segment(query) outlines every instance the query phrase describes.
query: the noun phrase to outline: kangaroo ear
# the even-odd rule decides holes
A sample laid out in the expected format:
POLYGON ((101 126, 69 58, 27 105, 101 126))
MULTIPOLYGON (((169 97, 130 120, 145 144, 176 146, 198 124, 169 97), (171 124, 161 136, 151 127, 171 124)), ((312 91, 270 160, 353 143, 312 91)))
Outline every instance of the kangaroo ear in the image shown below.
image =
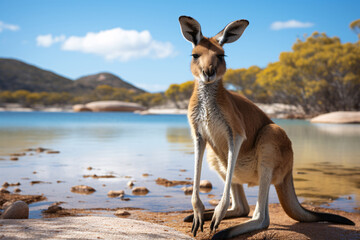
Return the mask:
POLYGON ((179 19, 180 24, 182 33, 185 39, 192 43, 193 45, 193 47, 197 45, 203 37, 202 33, 201 32, 201 27, 199 23, 194 19, 190 17, 186 16, 180 16, 179 19))
POLYGON ((218 42, 221 46, 226 43, 231 43, 239 39, 248 25, 249 25, 249 21, 242 19, 244 20, 238 20, 230 23, 221 31, 214 37, 218 42))

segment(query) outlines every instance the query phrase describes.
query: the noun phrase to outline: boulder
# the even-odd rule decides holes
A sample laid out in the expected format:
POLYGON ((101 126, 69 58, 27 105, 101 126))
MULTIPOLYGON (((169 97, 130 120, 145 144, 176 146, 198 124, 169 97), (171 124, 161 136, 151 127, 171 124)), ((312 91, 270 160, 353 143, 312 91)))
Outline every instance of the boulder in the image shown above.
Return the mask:
POLYGON ((118 210, 113 214, 120 217, 128 216, 131 214, 129 212, 121 210, 118 210))
POLYGON ((191 186, 187 187, 183 187, 181 188, 184 192, 185 195, 189 195, 192 194, 193 190, 193 187, 191 186))
POLYGON ((28 206, 25 202, 21 201, 17 201, 13 203, 6 207, 2 215, 1 214, 1 219, 27 219, 29 216, 29 208, 28 206))
POLYGON ((94 102, 91 102, 85 105, 89 109, 94 112, 118 112, 116 111, 123 112, 133 112, 137 110, 144 110, 145 108, 139 104, 135 103, 126 102, 118 101, 98 101, 94 102))
POLYGON ((212 189, 212 183, 210 181, 206 180, 201 180, 200 183, 200 188, 203 188, 212 189))
POLYGON ((91 112, 91 109, 87 108, 84 104, 77 104, 73 106, 73 111, 76 112, 91 112))
POLYGON ((4 188, 0 188, 0 193, 5 194, 9 194, 10 192, 6 189, 4 188))
POLYGON ((60 206, 56 205, 52 205, 48 207, 48 209, 42 211, 43 213, 54 214, 52 213, 57 213, 57 212, 62 210, 63 208, 60 206))
POLYGON ((115 191, 111 190, 112 191, 109 191, 107 195, 109 195, 107 196, 113 198, 118 197, 123 197, 125 193, 124 190, 119 190, 115 191))
POLYGON ((71 192, 82 194, 91 194, 96 191, 95 189, 89 186, 83 185, 79 185, 71 187, 71 192))
POLYGON ((133 187, 132 193, 135 195, 145 195, 150 191, 145 187, 135 187, 134 189, 133 187))
POLYGON ((352 123, 360 123, 360 111, 339 111, 337 112, 333 112, 320 115, 311 119, 311 122, 314 123, 333 123, 337 124, 352 123))

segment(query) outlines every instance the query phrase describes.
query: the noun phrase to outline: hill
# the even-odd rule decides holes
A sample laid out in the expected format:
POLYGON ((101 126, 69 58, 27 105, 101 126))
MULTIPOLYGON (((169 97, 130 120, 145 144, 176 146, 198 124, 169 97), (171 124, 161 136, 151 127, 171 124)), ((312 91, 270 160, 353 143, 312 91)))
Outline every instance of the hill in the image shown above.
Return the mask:
POLYGON ((107 85, 118 88, 123 88, 135 90, 135 91, 140 93, 144 93, 145 91, 141 89, 134 86, 118 77, 110 73, 103 72, 101 73, 95 74, 82 77, 75 80, 76 87, 77 86, 88 88, 92 88, 93 89, 100 85, 107 85))
POLYGON ((136 87, 114 75, 109 73, 101 73, 82 77, 76 80, 75 81, 46 70, 42 69, 15 59, 10 59, 0 58, 0 91, 8 90, 11 91, 15 91, 20 89, 27 90, 31 92, 59 92, 80 93, 84 93, 92 91, 99 85, 108 85, 113 87, 131 89, 135 90, 136 92, 143 93, 145 91, 136 87))
POLYGON ((64 91, 73 92, 74 82, 67 78, 61 76, 49 71, 44 70, 34 66, 17 60, 11 59, 4 59, 0 58, 0 90, 8 90, 13 91, 21 89, 27 90, 33 92, 39 92, 43 91, 54 92, 60 92, 64 91))

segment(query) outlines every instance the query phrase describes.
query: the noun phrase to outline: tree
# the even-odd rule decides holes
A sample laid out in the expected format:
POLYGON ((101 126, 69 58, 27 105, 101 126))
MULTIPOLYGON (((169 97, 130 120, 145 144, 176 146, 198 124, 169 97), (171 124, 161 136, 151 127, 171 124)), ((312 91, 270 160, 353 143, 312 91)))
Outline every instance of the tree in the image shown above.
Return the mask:
POLYGON ((177 101, 179 100, 180 86, 177 84, 171 84, 167 90, 165 92, 165 96, 171 100, 175 105, 178 108, 180 108, 177 101))
POLYGON ((134 101, 139 103, 145 107, 150 107, 162 104, 163 102, 164 104, 164 96, 160 93, 143 93, 134 97, 134 101))
POLYGON ((186 81, 188 82, 181 83, 179 86, 179 99, 182 100, 189 100, 192 94, 194 87, 194 81, 186 81))
POLYGON ((110 100, 111 96, 114 92, 114 88, 108 85, 100 85, 95 88, 95 93, 99 99, 104 100, 110 100))
POLYGON ((349 43, 342 44, 339 38, 335 37, 331 38, 326 35, 315 32, 304 41, 298 40, 293 46, 293 51, 281 53, 279 61, 268 65, 267 68, 257 75, 257 83, 266 90, 268 95, 272 97, 273 101, 281 101, 302 106, 306 113, 328 112, 339 110, 355 110, 360 108, 360 45, 349 43))
POLYGON ((360 40, 360 19, 358 19, 356 20, 352 22, 351 21, 350 27, 358 36, 360 40))
POLYGON ((223 79, 225 84, 228 88, 233 89, 239 93, 254 101, 259 101, 263 102, 267 101, 267 97, 263 88, 256 82, 257 75, 263 70, 257 66, 252 66, 247 69, 246 68, 236 69, 228 69, 225 74, 223 79))

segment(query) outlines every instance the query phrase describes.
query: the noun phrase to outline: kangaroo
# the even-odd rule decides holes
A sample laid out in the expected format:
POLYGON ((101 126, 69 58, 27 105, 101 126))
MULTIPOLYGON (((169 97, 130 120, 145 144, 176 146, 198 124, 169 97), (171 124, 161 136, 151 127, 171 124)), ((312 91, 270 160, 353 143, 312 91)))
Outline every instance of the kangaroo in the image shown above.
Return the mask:
POLYGON ((210 231, 214 234, 222 219, 227 218, 247 216, 249 212, 249 206, 247 202, 242 184, 246 183, 250 186, 259 185, 258 200, 251 220, 216 233, 212 239, 227 239, 249 232, 268 228, 270 223, 268 205, 269 186, 274 183, 282 207, 289 217, 301 222, 316 222, 323 221, 341 224, 356 225, 352 221, 344 217, 332 214, 315 212, 303 208, 299 202, 295 193, 292 174, 293 162, 293 152, 291 142, 284 130, 273 122, 266 114, 247 98, 225 89, 222 80, 226 70, 225 56, 223 45, 237 41, 250 23, 246 20, 238 20, 230 23, 214 37, 208 38, 202 35, 200 24, 193 18, 186 16, 181 16, 179 20, 183 37, 193 44, 191 66, 191 71, 195 79, 194 89, 188 106, 188 118, 194 143, 195 164, 194 169, 194 187, 191 200, 194 214, 187 217, 183 221, 193 222, 191 231, 195 237, 199 228, 203 231, 204 221, 211 220, 210 231), (219 203, 213 211, 206 211, 199 197, 199 186, 203 155, 207 145, 207 161, 211 168, 217 171, 225 183, 222 197, 219 203), (232 199, 232 205, 229 210, 230 194, 232 199))

